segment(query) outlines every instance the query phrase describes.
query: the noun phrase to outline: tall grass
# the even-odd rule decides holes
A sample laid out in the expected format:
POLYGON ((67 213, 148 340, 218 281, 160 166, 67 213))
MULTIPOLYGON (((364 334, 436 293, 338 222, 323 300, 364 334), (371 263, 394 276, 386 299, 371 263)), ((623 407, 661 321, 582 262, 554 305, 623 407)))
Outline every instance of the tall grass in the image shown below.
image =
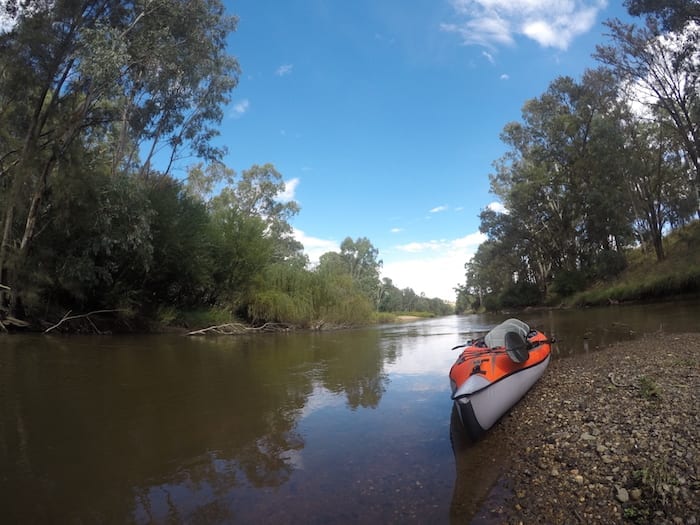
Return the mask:
POLYGON ((247 301, 248 316, 253 323, 276 322, 290 324, 301 327, 318 326, 324 324, 331 324, 344 326, 366 324, 372 321, 374 312, 372 304, 357 288, 349 275, 320 275, 302 268, 280 264, 271 266, 261 275, 255 291, 247 301))
POLYGON ((578 306, 606 304, 612 302, 645 301, 656 300, 676 296, 696 294, 700 293, 700 220, 673 232, 664 239, 667 258, 662 261, 657 261, 653 253, 644 252, 640 247, 627 253, 628 267, 618 279, 612 283, 601 283, 586 291, 576 294, 571 301, 573 305, 578 306))

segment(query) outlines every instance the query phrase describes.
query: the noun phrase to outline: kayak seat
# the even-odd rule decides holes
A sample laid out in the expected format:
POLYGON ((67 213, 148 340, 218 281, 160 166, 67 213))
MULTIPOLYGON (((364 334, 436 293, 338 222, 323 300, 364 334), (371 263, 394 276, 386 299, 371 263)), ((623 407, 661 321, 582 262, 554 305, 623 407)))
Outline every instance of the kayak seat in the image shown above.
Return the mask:
POLYGON ((505 342, 506 352, 510 359, 516 363, 524 363, 529 357, 529 351, 527 342, 520 332, 509 331, 504 334, 505 342))

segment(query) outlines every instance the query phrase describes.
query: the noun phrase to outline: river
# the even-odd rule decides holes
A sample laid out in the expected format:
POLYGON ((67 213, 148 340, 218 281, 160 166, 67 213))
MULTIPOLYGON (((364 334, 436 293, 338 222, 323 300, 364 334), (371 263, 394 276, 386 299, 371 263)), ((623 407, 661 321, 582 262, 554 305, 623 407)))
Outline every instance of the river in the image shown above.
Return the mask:
MULTIPOLYGON (((506 318, 502 315, 468 315, 326 333, 304 332, 225 337, 189 337, 172 335, 75 337, 13 335, 0 337, 0 505, 3 523, 323 523, 469 523, 501 473, 504 454, 488 435, 477 444, 467 444, 455 433, 447 374, 458 353, 450 348, 480 334, 506 318)), ((661 342, 666 333, 700 330, 699 301, 656 305, 525 312, 517 316, 558 339, 553 358, 562 359, 581 352, 593 355, 615 341, 632 339, 643 333, 657 332, 661 342)))

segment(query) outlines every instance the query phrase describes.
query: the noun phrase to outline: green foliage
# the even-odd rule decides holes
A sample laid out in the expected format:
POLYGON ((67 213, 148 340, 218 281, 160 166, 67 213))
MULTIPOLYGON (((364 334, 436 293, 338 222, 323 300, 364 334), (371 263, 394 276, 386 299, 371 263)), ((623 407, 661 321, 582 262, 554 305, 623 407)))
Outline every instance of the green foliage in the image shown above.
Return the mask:
POLYGON ((30 309, 29 314, 45 309, 47 304, 59 306, 69 304, 82 309, 113 308, 117 305, 133 307, 138 305, 140 279, 151 268, 153 260, 152 233, 150 226, 151 211, 141 183, 137 180, 125 176, 111 177, 106 174, 89 173, 76 166, 76 172, 59 174, 50 188, 56 209, 52 211, 53 220, 45 225, 33 250, 28 255, 26 269, 33 269, 35 273, 19 273, 18 278, 25 283, 25 307, 30 309))
POLYGON ((367 238, 359 238, 354 241, 349 237, 346 237, 340 247, 340 259, 344 268, 350 275, 353 281, 364 296, 373 302, 377 301, 379 288, 380 288, 379 273, 382 265, 382 261, 377 259, 378 251, 367 238))
POLYGON ((667 457, 662 457, 656 459, 647 467, 633 473, 633 481, 655 501, 663 506, 666 504, 666 500, 673 486, 677 486, 678 482, 669 466, 669 462, 667 457))
POLYGON ((700 222, 696 221, 689 225, 673 232, 663 240, 667 246, 668 256, 664 261, 657 261, 653 254, 645 253, 641 247, 627 252, 627 267, 613 282, 602 282, 588 290, 574 295, 571 300, 571 305, 590 305, 607 304, 611 301, 623 302, 628 301, 649 301, 687 294, 697 294, 700 290, 700 249, 700 222))
POLYGON ((187 328, 199 328, 220 325, 233 322, 240 322, 240 319, 236 318, 228 308, 224 307, 213 306, 206 308, 200 308, 189 310, 182 310, 176 311, 176 317, 174 321, 166 318, 162 321, 168 321, 177 326, 183 326, 187 328))
POLYGON ((499 297, 499 303, 502 307, 509 308, 520 308, 540 304, 542 298, 540 290, 536 284, 523 281, 515 283, 512 283, 503 290, 499 297))
POLYGON ((301 244, 295 240, 290 220, 299 212, 298 204, 285 198, 285 180, 272 164, 255 164, 238 175, 220 162, 225 149, 214 142, 229 94, 238 82, 239 63, 226 52, 228 38, 238 20, 227 15, 220 0, 163 0, 131 3, 63 0, 30 3, 11 1, 2 9, 13 21, 12 29, 0 35, 0 281, 0 306, 1 311, 35 318, 61 315, 67 310, 123 308, 161 323, 183 324, 229 322, 235 314, 254 324, 275 321, 310 327, 325 322, 343 325, 371 322, 382 300, 396 309, 414 307, 435 312, 447 312, 445 303, 380 285, 378 251, 367 238, 344 239, 339 253, 325 255, 316 270, 310 270, 301 244), (198 158, 183 183, 170 176, 171 166, 185 154, 198 158))
MULTIPOLYGON (((492 192, 500 198, 508 212, 500 213, 487 209, 482 211, 480 229, 488 238, 466 265, 466 286, 459 293, 464 302, 469 295, 480 298, 470 308, 498 309, 538 303, 535 288, 540 290, 540 298, 549 301, 578 294, 592 281, 610 281, 623 273, 628 263, 624 252, 637 241, 656 254, 658 262, 667 258, 662 235, 670 225, 677 227, 687 223, 698 210, 698 179, 688 171, 697 168, 697 146, 690 138, 687 117, 700 107, 697 94, 677 100, 664 100, 651 122, 642 121, 621 101, 620 89, 628 79, 619 71, 600 69, 585 72, 579 82, 565 76, 553 80, 544 94, 525 103, 521 121, 506 125, 501 137, 510 150, 494 164, 495 173, 490 176, 492 192)), ((627 298, 650 298, 695 288, 695 277, 684 270, 684 278, 657 276, 642 286, 624 287, 606 292, 605 301, 627 298)), ((630 66, 636 52, 650 59, 648 66, 657 72, 658 56, 647 56, 640 40, 644 32, 633 35, 639 47, 630 46, 622 27, 612 24, 619 49, 599 51, 604 63, 630 66)), ((669 89, 682 73, 659 70, 657 80, 675 94, 686 90, 669 89)), ((659 85, 653 84, 650 92, 661 93, 659 85)), ((679 64, 687 65, 685 56, 678 56, 679 64)))
POLYGON ((383 278, 378 292, 379 296, 378 307, 378 312, 391 312, 398 315, 401 312, 422 312, 422 315, 437 315, 439 316, 452 314, 455 310, 453 306, 438 298, 428 298, 423 295, 418 295, 410 288, 401 289, 397 288, 389 278, 383 278))
POLYGON ((248 303, 248 316, 253 323, 260 324, 267 322, 283 322, 307 327, 316 317, 313 293, 315 285, 315 277, 303 267, 279 263, 268 266, 259 278, 259 282, 248 303))
POLYGON ((643 398, 648 399, 661 399, 661 389, 654 379, 647 376, 643 376, 639 378, 639 383, 640 393, 643 398))
POLYGON ((690 21, 700 22, 700 6, 697 2, 669 0, 662 1, 656 0, 626 0, 625 5, 628 9, 629 13, 634 16, 653 16, 659 19, 667 29, 674 31, 680 31, 690 21))
POLYGON ((151 223, 153 254, 153 263, 143 284, 144 300, 148 303, 175 305, 179 307, 190 308, 200 304, 206 304, 214 294, 212 243, 209 218, 205 205, 184 192, 181 184, 168 176, 164 175, 149 181, 146 192, 153 214, 151 223))
POLYGON ((315 292, 315 302, 318 319, 334 324, 345 325, 355 325, 366 324, 372 319, 375 310, 373 304, 358 288, 350 275, 346 273, 327 273, 319 266, 317 273, 319 279, 317 288, 315 292))
POLYGON ((599 279, 604 280, 612 280, 621 274, 627 268, 627 260, 625 256, 621 251, 611 250, 603 250, 596 255, 594 266, 594 276, 599 279))
POLYGON ((455 312, 459 314, 473 312, 479 307, 479 297, 468 292, 467 286, 461 285, 455 289, 457 296, 455 307, 455 312))
POLYGON ((587 282, 585 274, 579 270, 565 270, 557 273, 553 280, 552 287, 552 291, 560 297, 568 297, 585 289, 587 282))
POLYGON ((238 209, 220 207, 212 212, 212 235, 214 240, 213 261, 213 277, 217 284, 215 298, 219 303, 223 302, 233 305, 234 309, 243 306, 245 298, 249 297, 254 288, 254 284, 270 262, 274 253, 274 240, 265 234, 266 230, 266 223, 258 217, 243 215, 238 209))
POLYGON ((151 270, 153 252, 151 224, 152 211, 145 196, 145 179, 154 174, 150 163, 156 151, 168 161, 166 171, 184 150, 207 160, 218 159, 224 152, 212 143, 229 92, 237 83, 238 65, 226 52, 226 37, 235 27, 235 19, 226 16, 219 0, 160 0, 156 2, 126 4, 117 2, 57 0, 46 4, 24 5, 10 13, 15 23, 11 30, 0 35, 0 148, 1 206, 0 279, 11 288, 11 297, 3 290, 0 302, 14 310, 38 307, 40 301, 83 307, 100 304, 139 306, 143 301, 142 277, 151 270))
POLYGON ((374 316, 374 322, 377 324, 387 324, 392 323, 396 321, 396 314, 388 312, 377 312, 374 316))

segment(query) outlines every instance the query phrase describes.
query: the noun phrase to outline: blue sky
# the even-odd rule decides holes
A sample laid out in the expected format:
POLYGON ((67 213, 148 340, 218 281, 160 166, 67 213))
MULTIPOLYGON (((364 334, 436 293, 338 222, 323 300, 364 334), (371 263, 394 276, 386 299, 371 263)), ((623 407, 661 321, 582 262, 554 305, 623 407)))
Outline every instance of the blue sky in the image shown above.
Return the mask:
POLYGON ((302 211, 291 222, 312 261, 327 251, 337 251, 344 237, 367 237, 379 251, 383 277, 389 277, 400 288, 410 287, 417 293, 454 301, 453 287, 464 282, 464 265, 484 238, 478 233, 479 212, 497 199, 488 190, 492 163, 506 151, 499 136, 506 123, 520 119, 523 102, 542 94, 553 79, 564 74, 579 79, 585 68, 597 65, 591 57, 596 44, 605 42, 603 20, 626 15, 620 1, 584 0, 226 0, 227 11, 239 17, 238 29, 229 39, 229 52, 238 58, 243 72, 221 127, 221 139, 229 149, 225 162, 238 173, 254 164, 272 163, 285 178, 288 196, 299 203, 302 211))

